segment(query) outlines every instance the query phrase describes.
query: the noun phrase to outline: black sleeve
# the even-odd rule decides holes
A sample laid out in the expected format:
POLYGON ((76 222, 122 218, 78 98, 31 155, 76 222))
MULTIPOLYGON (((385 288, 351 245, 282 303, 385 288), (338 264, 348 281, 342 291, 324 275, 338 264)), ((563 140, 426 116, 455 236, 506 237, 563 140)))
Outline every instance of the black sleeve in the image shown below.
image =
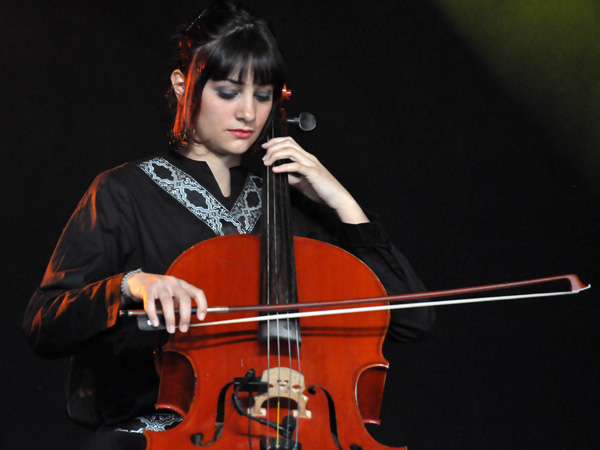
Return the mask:
MULTIPOLYGON (((408 261, 404 256, 390 241, 377 218, 369 213, 371 222, 357 225, 341 224, 342 234, 342 240, 344 247, 368 265, 372 271, 376 274, 384 286, 388 295, 398 295, 408 293, 424 292, 425 288, 408 261)), ((397 342, 408 342, 422 339, 430 333, 433 327, 435 319, 434 309, 430 307, 419 307, 421 308, 400 309, 392 310, 387 337, 397 342)))
POLYGON ((49 356, 64 356, 72 353, 77 345, 113 326, 116 322, 120 300, 120 285, 124 270, 123 264, 124 256, 132 245, 132 236, 126 231, 131 229, 130 199, 124 188, 110 179, 106 174, 99 175, 83 197, 64 230, 52 256, 41 285, 35 292, 26 310, 23 327, 26 337, 36 352, 49 356))

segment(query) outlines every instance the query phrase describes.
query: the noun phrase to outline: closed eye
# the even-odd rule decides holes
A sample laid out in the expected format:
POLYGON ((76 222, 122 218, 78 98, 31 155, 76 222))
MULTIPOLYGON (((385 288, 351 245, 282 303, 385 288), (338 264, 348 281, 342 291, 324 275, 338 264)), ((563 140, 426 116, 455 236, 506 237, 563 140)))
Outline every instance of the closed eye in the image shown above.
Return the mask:
POLYGON ((255 97, 257 101, 262 102, 268 102, 272 101, 272 91, 270 90, 268 91, 255 93, 255 97))
POLYGON ((226 89, 220 88, 216 90, 218 96, 223 99, 227 100, 231 100, 235 98, 239 93, 237 90, 233 89, 226 89))
POLYGON ((255 94, 254 97, 257 100, 262 103, 269 102, 271 101, 272 96, 270 92, 267 94, 255 94))

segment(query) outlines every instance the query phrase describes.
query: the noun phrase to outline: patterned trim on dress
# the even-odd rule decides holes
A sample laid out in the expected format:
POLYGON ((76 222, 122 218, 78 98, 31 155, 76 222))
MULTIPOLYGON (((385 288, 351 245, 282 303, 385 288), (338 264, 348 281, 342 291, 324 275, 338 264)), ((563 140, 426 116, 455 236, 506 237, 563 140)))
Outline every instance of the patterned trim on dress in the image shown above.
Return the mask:
POLYGON ((133 433, 138 433, 140 434, 147 430, 160 432, 161 431, 165 431, 175 427, 178 424, 184 420, 179 414, 169 413, 156 413, 154 414, 141 416, 131 420, 130 422, 114 429, 114 431, 133 433))
POLYGON ((139 164, 140 168, 159 186, 184 206, 193 214, 211 228, 218 237, 227 234, 222 230, 227 223, 234 226, 238 233, 246 234, 251 232, 259 219, 261 212, 261 178, 255 175, 248 174, 244 187, 231 211, 227 210, 212 194, 192 177, 163 158, 157 157, 139 164))

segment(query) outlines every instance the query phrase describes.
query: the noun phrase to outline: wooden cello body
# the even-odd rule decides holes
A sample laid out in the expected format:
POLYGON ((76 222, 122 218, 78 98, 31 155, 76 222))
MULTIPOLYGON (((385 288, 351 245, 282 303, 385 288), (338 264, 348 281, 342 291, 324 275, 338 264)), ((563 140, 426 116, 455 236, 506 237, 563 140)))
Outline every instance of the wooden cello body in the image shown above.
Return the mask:
MULTIPOLYGON (((185 419, 172 430, 146 433, 149 449, 193 449, 206 446, 215 449, 239 449, 296 448, 308 450, 390 449, 378 443, 365 430, 364 423, 378 423, 385 376, 388 365, 381 352, 389 318, 388 310, 375 313, 303 318, 301 322, 301 345, 297 347, 286 340, 276 343, 259 342, 257 323, 244 323, 224 326, 192 327, 188 333, 177 332, 163 348, 160 398, 156 407, 178 411, 185 419), (250 414, 269 421, 270 426, 252 420, 236 411, 232 397, 236 386, 229 383, 244 376, 253 368, 258 379, 268 375, 269 393, 241 392, 239 399, 244 409, 250 414)), ((169 270, 170 274, 202 287, 213 306, 224 305, 251 304, 258 302, 260 279, 260 238, 248 234, 215 238, 198 244, 182 255, 169 270)), ((379 280, 362 262, 342 249, 310 239, 294 238, 296 269, 299 302, 378 296, 384 292, 379 280)), ((205 321, 218 320, 218 315, 209 315, 205 321)))

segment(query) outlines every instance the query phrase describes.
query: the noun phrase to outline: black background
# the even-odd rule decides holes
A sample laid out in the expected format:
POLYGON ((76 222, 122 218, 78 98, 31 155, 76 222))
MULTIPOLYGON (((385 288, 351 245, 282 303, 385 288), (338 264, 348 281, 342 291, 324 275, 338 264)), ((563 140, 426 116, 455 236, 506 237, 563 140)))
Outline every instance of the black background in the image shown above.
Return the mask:
MULTIPOLYGON (((288 62, 288 85, 294 93, 289 112, 311 111, 319 120, 317 131, 296 138, 320 158, 363 204, 380 213, 394 242, 405 253, 430 289, 458 287, 577 272, 585 283, 598 283, 598 200, 575 165, 559 151, 560 145, 507 94, 429 1, 336 2, 308 1, 259 1, 259 10, 271 20, 288 62)), ((103 170, 165 147, 171 119, 164 98, 174 66, 174 31, 197 14, 206 3, 191 1, 44 1, 4 1, 0 17, 2 88, 2 193, 3 197, 2 270, 3 281, 1 447, 8 449, 74 449, 86 432, 71 424, 66 416, 64 391, 68 362, 43 360, 33 355, 21 335, 20 322, 28 299, 38 283, 64 224, 93 177, 103 170)), ((407 445, 411 450, 466 449, 591 449, 600 447, 600 420, 597 293, 595 289, 572 297, 439 307, 436 331, 427 341, 406 345, 386 345, 385 353, 391 363, 378 438, 387 445, 407 445)))

